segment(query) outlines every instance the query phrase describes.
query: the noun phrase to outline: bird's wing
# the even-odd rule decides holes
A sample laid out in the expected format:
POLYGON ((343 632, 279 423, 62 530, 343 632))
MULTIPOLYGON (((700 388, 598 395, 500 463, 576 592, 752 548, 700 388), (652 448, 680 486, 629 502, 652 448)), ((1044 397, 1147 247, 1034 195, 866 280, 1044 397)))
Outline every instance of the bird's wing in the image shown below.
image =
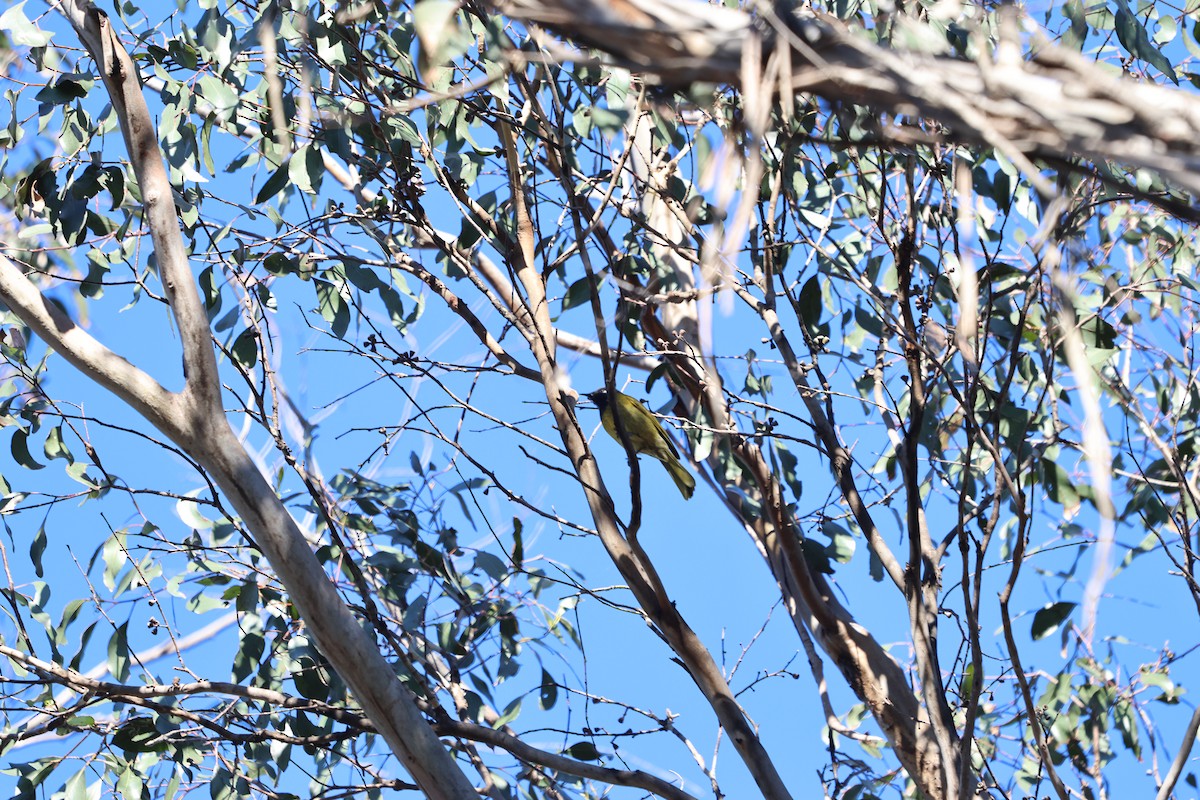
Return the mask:
MULTIPOLYGON (((666 431, 665 427, 657 417, 654 417, 656 428, 658 433, 669 449, 670 453, 677 459, 679 458, 679 454, 672 440, 666 431)), ((648 411, 647 411, 647 413, 653 413, 648 411)))

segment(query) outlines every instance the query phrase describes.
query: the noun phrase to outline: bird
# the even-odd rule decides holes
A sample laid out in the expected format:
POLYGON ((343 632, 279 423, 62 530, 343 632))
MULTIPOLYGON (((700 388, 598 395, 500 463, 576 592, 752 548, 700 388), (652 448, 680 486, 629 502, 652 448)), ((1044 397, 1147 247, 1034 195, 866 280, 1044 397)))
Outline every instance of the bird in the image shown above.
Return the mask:
POLYGON ((615 392, 616 401, 612 403, 608 389, 599 389, 586 395, 598 407, 603 427, 613 439, 623 444, 613 416, 614 407, 620 415, 622 427, 635 453, 643 453, 660 460, 686 501, 692 497, 695 487, 695 479, 684 465, 680 462, 678 452, 657 418, 636 399, 620 392, 615 392))

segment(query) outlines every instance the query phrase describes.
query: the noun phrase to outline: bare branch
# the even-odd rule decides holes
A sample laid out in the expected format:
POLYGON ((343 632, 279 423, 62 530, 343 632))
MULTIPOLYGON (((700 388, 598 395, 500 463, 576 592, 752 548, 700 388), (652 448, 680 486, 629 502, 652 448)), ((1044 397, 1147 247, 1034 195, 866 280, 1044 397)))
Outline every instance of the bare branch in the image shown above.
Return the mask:
MULTIPOLYGON (((65 686, 76 692, 128 700, 208 694, 220 694, 268 703, 281 708, 301 709, 324 716, 361 731, 375 731, 369 719, 338 707, 268 689, 226 682, 204 681, 182 684, 125 685, 100 681, 65 667, 39 659, 4 645, 0 645, 0 654, 29 668, 47 679, 65 686)), ((692 795, 661 779, 640 770, 619 770, 582 762, 536 748, 503 731, 457 720, 443 719, 434 726, 440 735, 455 736, 479 742, 508 751, 521 760, 572 775, 611 784, 644 789, 669 800, 696 800, 692 795)), ((179 709, 170 709, 168 713, 178 713, 179 709)), ((188 716, 198 721, 198 714, 188 716)))
POLYGON ((1169 800, 1176 784, 1188 759, 1200 726, 1200 708, 1197 708, 1194 712, 1182 739, 1179 750, 1156 796, 1156 800, 1169 800))
POLYGON ((208 322, 190 266, 180 227, 172 188, 158 144, 157 129, 143 96, 137 69, 115 33, 106 15, 88 0, 54 0, 54 4, 67 18, 96 63, 119 121, 143 201, 145 219, 153 241, 155 262, 181 336, 184 372, 188 382, 185 394, 187 403, 199 401, 211 412, 221 410, 220 385, 208 322))
POLYGON ((60 308, 45 297, 14 262, 0 254, 0 299, 52 348, 89 378, 115 394, 168 434, 175 428, 178 398, 147 374, 121 356, 110 350, 73 322, 60 308))

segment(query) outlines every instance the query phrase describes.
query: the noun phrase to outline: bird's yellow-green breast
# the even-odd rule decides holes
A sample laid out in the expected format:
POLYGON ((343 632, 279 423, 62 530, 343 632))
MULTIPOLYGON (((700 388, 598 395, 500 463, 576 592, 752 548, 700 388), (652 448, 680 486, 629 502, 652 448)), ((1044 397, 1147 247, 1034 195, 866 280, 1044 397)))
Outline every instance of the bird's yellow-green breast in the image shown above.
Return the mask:
POLYGON ((622 440, 614 416, 614 409, 620 416, 621 425, 635 453, 646 454, 662 462, 668 473, 685 499, 690 499, 695 489, 695 479, 679 459, 678 452, 658 419, 636 399, 620 392, 615 392, 615 397, 604 388, 585 395, 595 403, 600 413, 603 427, 619 444, 622 440))

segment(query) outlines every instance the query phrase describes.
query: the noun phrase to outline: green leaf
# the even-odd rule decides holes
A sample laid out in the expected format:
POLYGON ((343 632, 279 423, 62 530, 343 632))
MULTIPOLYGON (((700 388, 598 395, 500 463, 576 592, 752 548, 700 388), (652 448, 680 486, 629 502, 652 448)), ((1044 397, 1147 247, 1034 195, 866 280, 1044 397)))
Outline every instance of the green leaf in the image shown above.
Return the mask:
MULTIPOLYGON (((128 753, 163 752, 167 745, 165 741, 156 741, 162 737, 152 717, 131 717, 112 735, 111 745, 128 753)), ((127 770, 119 780, 118 787, 123 795, 140 800, 141 794, 141 780, 134 774, 136 784, 130 783, 128 788, 132 789, 136 787, 137 793, 129 796, 121 786, 133 770, 127 770)))
POLYGON ((23 10, 25 2, 21 2, 11 7, 0 16, 0 30, 7 31, 13 44, 24 47, 44 47, 51 41, 52 35, 42 30, 26 16, 23 10))
POLYGON ((212 60, 219 71, 223 71, 232 63, 234 46, 236 35, 230 20, 215 8, 216 2, 205 2, 209 7, 198 21, 195 29, 201 56, 212 60))
POLYGON ((289 180, 290 161, 281 165, 268 179, 261 188, 256 196, 255 203, 260 204, 273 197, 288 186, 289 180))
POLYGON ((104 182, 108 189, 112 198, 112 203, 111 210, 115 210, 121 206, 124 202, 126 185, 125 174, 122 168, 114 166, 105 169, 106 179, 104 182))
POLYGON ((508 566, 503 560, 491 553, 482 551, 476 554, 475 566, 486 574, 495 581, 499 581, 508 575, 508 566))
POLYGON ((49 796, 48 792, 38 790, 58 765, 65 761, 60 757, 54 757, 17 765, 13 768, 6 768, 4 773, 13 774, 19 770, 20 777, 10 796, 22 799, 49 796))
POLYGON ((782 442, 776 441, 773 448, 780 461, 782 477, 784 481, 792 491, 796 499, 801 498, 803 491, 803 484, 799 477, 799 459, 782 442))
POLYGON ((1066 620, 1078 603, 1061 601, 1049 604, 1035 612, 1031 628, 1031 632, 1033 640, 1039 640, 1053 633, 1066 620))
POLYGON ((520 519, 514 516, 513 519, 513 535, 514 541, 512 557, 513 563, 518 569, 522 567, 524 560, 523 525, 520 519))
POLYGON ((248 578, 239 586, 230 588, 236 592, 236 602, 235 606, 240 613, 250 615, 257 613, 260 594, 256 579, 248 578))
POLYGON ((572 308, 589 302, 591 297, 591 278, 587 275, 571 284, 562 302, 562 309, 564 312, 572 308))
POLYGON ((543 667, 539 696, 539 705, 544 710, 550 710, 555 704, 557 699, 558 689, 557 685, 552 676, 543 667))
POLYGON ((318 309, 323 318, 331 325, 331 330, 336 337, 342 338, 347 331, 350 321, 350 312, 348 306, 337 287, 328 281, 318 279, 314 280, 318 301, 318 309))
POLYGON ((89 773, 89 767, 84 767, 77 772, 68 779, 64 787, 64 800, 88 800, 87 781, 89 773))
POLYGON ((645 382, 645 391, 649 393, 657 381, 665 375, 667 375, 670 368, 669 362, 663 361, 655 366, 648 375, 645 382))
POLYGON ((839 524, 827 520, 822 525, 822 532, 830 538, 830 543, 825 549, 828 556, 839 563, 847 563, 851 560, 856 548, 856 543, 852 534, 839 524))
POLYGON ((36 98, 39 102, 53 104, 65 104, 86 96, 87 92, 81 83, 73 80, 62 78, 47 86, 37 93, 36 98))
POLYGON ((80 284, 79 292, 82 296, 93 299, 99 299, 103 296, 104 290, 103 279, 110 270, 109 265, 89 255, 88 262, 88 274, 80 284))
POLYGON ((109 672, 117 681, 124 682, 129 677, 128 623, 123 623, 116 630, 110 638, 108 649, 108 666, 109 672))
POLYGON ((1140 21, 1130 10, 1125 0, 1118 0, 1115 16, 1115 31, 1119 40, 1128 53, 1152 65, 1159 70, 1174 83, 1179 84, 1178 77, 1172 65, 1150 39, 1145 28, 1140 21))
POLYGON ((375 292, 388 286, 375 270, 364 266, 348 258, 343 260, 342 265, 348 280, 356 288, 366 293, 375 292))
POLYGON ((1063 6, 1063 14, 1070 22, 1070 27, 1064 35, 1064 44, 1076 50, 1080 50, 1087 38, 1088 30, 1083 3, 1079 0, 1067 0, 1063 6))
POLYGON ((214 113, 221 122, 228 122, 235 115, 239 102, 239 95, 230 84, 213 75, 209 74, 201 78, 198 83, 198 92, 205 102, 211 106, 214 113))
POLYGON ((574 744, 565 751, 568 756, 583 761, 595 761, 600 760, 601 756, 595 745, 591 742, 587 741, 582 741, 574 744))
MULTIPOLYGON (((389 286, 384 286, 377 291, 388 313, 391 323, 397 331, 404 333, 411 320, 411 315, 405 310, 402 299, 397 291, 389 286)), ((420 305, 412 312, 419 313, 420 305)))
POLYGON ((316 47, 318 57, 329 66, 339 66, 347 64, 349 60, 346 43, 340 36, 332 35, 328 28, 321 26, 315 30, 309 29, 308 33, 316 47))
POLYGON ((63 440, 62 433, 62 426, 60 425, 51 429, 44 444, 43 449, 46 456, 51 460, 60 459, 65 459, 70 463, 74 463, 74 458, 70 451, 66 446, 63 440))
POLYGON ((278 276, 282 276, 297 272, 298 268, 297 262, 293 259, 282 253, 272 253, 262 260, 263 265, 266 270, 272 274, 278 276))
POLYGON ((181 66, 189 70, 195 70, 199 64, 199 53, 196 47, 180 39, 176 38, 168 41, 168 47, 167 54, 181 66))
POLYGON ((322 161, 319 148, 306 144, 298 148, 288 161, 288 177, 293 185, 301 191, 307 194, 316 194, 320 187, 325 170, 322 161))
POLYGON ((814 540, 810 539, 804 539, 800 543, 802 553, 810 568, 824 574, 834 574, 827 549, 814 540))
POLYGON ((298 660, 298 669, 294 670, 291 676, 300 695, 308 699, 324 702, 329 699, 329 683, 323 669, 319 667, 311 657, 305 656, 298 660))
POLYGON ((822 312, 822 300, 820 284, 817 276, 812 276, 802 287, 797 303, 797 309, 802 321, 810 331, 816 331, 819 325, 822 312))
MULTIPOLYGON (((181 498, 176 502, 175 511, 181 522, 194 530, 207 530, 213 527, 213 522, 201 514, 199 503, 187 498, 181 498)), ((188 493, 190 497, 198 496, 201 491, 197 489, 188 493)))
POLYGON ((610 137, 615 135, 621 131, 629 116, 628 110, 622 109, 613 109, 602 107, 592 107, 590 111, 591 123, 604 135, 610 137))
POLYGON ((257 363, 258 351, 258 339, 256 331, 252 328, 247 328, 238 335, 230 349, 233 358, 245 368, 250 369, 257 363))
POLYGON ((209 319, 214 319, 222 307, 222 301, 219 284, 212 268, 208 267, 201 272, 198 282, 209 319))
POLYGON ((42 558, 44 552, 47 545, 47 540, 44 525, 38 529, 30 546, 30 558, 33 564, 36 575, 40 578, 44 577, 42 558))
POLYGON ((76 621, 81 610, 88 601, 82 598, 77 598, 67 603, 62 613, 59 625, 57 626, 56 633, 59 643, 66 642, 66 632, 69 626, 76 621))
POLYGON ((960 684, 959 695, 965 703, 970 697, 976 683, 975 664, 968 664, 965 669, 960 684))
POLYGON ((1140 748, 1136 715, 1131 703, 1126 699, 1118 697, 1113 708, 1113 716, 1116 727, 1120 730, 1123 742, 1135 755, 1140 757, 1140 748))
POLYGON ((1112 351, 1116 349, 1119 335, 1114 326, 1099 316, 1092 316, 1080 323, 1080 333, 1085 345, 1089 348, 1095 348, 1106 351, 1112 351))
POLYGON ((854 308, 854 320, 864 331, 868 332, 872 336, 883 336, 883 321, 875 314, 860 306, 854 308))
POLYGON ((116 587, 116 577, 126 562, 125 537, 124 531, 115 531, 105 542, 102 549, 103 558, 105 565, 103 577, 104 586, 111 591, 116 587))
POLYGON ((19 465, 31 470, 38 470, 42 469, 46 466, 38 462, 31 456, 28 447, 28 433, 23 429, 17 428, 14 432, 11 440, 10 447, 11 452, 14 459, 19 465))
POLYGON ((419 147, 423 144, 419 131, 410 118, 402 114, 395 114, 388 117, 387 124, 399 140, 403 142, 419 147))
POLYGON ((1055 462, 1049 459, 1044 459, 1042 465, 1043 479, 1047 494, 1052 501, 1060 504, 1069 511, 1073 511, 1080 506, 1080 495, 1070 478, 1069 474, 1055 462))
POLYGON ((494 722, 493 727, 497 729, 501 728, 516 720, 520 713, 522 702, 522 698, 518 698, 509 703, 499 718, 494 722))
MULTIPOLYGON (((242 635, 241 643, 235 656, 232 671, 233 678, 240 682, 250 675, 258 668, 266 648, 265 641, 261 635, 251 632, 247 632, 242 635)), ((244 590, 242 595, 248 594, 244 590)), ((239 595, 239 606, 241 599, 239 595)))

